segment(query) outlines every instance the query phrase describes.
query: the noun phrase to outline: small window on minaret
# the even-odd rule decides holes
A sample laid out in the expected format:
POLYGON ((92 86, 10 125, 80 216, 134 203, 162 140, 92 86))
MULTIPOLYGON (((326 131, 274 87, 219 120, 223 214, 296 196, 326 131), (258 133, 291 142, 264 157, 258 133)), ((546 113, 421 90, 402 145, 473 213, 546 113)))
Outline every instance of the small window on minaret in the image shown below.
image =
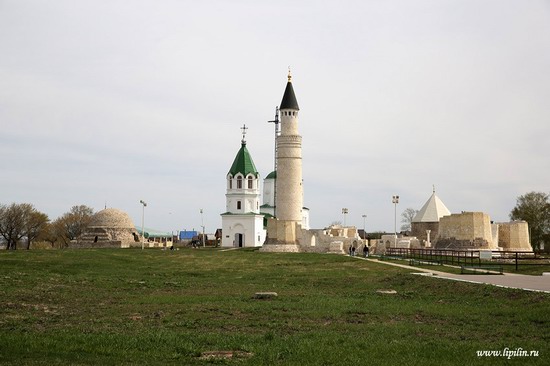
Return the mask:
POLYGON ((239 176, 237 179, 237 189, 242 189, 242 177, 239 176))
POLYGON ((237 201, 237 209, 240 210, 241 208, 241 201, 237 201))
POLYGON ((229 189, 232 189, 232 179, 230 176, 229 181, 229 189))
POLYGON ((252 189, 253 187, 253 179, 254 178, 250 177, 248 179, 248 189, 252 189))

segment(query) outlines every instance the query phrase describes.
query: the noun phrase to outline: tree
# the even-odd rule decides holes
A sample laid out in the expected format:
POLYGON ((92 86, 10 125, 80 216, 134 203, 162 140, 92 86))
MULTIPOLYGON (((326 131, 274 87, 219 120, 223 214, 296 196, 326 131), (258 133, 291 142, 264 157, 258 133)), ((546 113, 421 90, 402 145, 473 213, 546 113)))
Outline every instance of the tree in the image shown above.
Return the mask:
POLYGON ((550 234, 550 208, 549 195, 542 192, 534 192, 534 191, 525 194, 517 198, 516 206, 512 210, 510 214, 510 220, 522 220, 527 221, 529 227, 531 243, 534 249, 538 250, 544 241, 550 234))
POLYGON ((88 225, 94 212, 92 208, 84 205, 73 206, 70 211, 64 214, 59 218, 54 221, 54 225, 58 234, 59 238, 63 242, 65 246, 68 246, 69 242, 73 240, 78 240, 88 225))
POLYGON ((47 222, 44 227, 39 238, 51 244, 52 248, 55 248, 55 244, 60 240, 59 235, 59 231, 56 226, 55 221, 53 222, 47 222))
POLYGON ((412 221, 418 212, 419 211, 412 208, 406 208, 401 215, 401 223, 403 224, 401 227, 401 231, 410 231, 412 226, 412 221))
POLYGON ((47 222, 47 216, 37 211, 33 205, 26 203, 18 204, 13 202, 10 206, 0 205, 0 235, 3 236, 7 243, 6 250, 16 250, 18 242, 24 237, 30 238, 31 241, 40 233, 41 222, 45 217, 47 222))
POLYGON ((29 213, 26 221, 25 230, 25 235, 27 238, 27 250, 29 250, 31 245, 32 241, 40 236, 46 228, 49 219, 47 215, 43 213, 38 211, 34 209, 29 213))

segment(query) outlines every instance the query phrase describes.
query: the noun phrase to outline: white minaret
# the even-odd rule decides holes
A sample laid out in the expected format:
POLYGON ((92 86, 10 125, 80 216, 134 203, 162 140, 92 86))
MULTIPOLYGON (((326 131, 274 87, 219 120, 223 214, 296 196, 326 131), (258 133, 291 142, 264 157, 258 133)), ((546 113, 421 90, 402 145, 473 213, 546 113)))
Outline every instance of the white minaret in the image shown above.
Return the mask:
POLYGON ((298 121, 299 107, 296 99, 291 80, 291 75, 289 69, 288 80, 280 107, 280 118, 281 130, 280 134, 277 138, 277 151, 276 208, 276 216, 279 221, 292 221, 302 224, 303 193, 302 180, 302 147, 301 149, 302 138, 298 132, 298 121))

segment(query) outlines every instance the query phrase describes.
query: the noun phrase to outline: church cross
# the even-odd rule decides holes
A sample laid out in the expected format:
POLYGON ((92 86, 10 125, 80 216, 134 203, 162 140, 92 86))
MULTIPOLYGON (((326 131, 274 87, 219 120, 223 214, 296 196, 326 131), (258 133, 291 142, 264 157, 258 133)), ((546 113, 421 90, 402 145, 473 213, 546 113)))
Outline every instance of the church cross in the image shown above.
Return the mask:
POLYGON ((242 139, 243 141, 245 140, 245 136, 247 132, 245 131, 249 128, 244 124, 243 123, 243 127, 239 128, 242 130, 242 137, 243 135, 242 139))

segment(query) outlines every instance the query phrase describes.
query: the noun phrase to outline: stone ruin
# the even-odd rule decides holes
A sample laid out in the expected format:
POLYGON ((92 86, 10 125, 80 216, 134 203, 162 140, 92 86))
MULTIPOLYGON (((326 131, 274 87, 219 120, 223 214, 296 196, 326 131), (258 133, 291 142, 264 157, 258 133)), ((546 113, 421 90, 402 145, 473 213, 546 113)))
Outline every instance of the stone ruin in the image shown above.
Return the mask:
POLYGON ((481 250, 524 251, 533 251, 529 240, 528 225, 526 221, 517 221, 501 223, 493 223, 488 214, 481 212, 461 212, 463 213, 445 216, 440 219, 438 236, 435 239, 435 249, 472 250, 481 250))
POLYGON ((281 222, 272 218, 268 220, 267 237, 266 242, 260 251, 267 252, 297 252, 324 253, 345 254, 350 246, 355 246, 357 250, 362 246, 364 242, 359 236, 357 228, 353 226, 332 225, 323 229, 303 229, 299 223, 287 222, 281 222), (290 245, 284 241, 278 242, 278 238, 283 238, 286 236, 294 238, 294 242, 290 245))
POLYGON ((92 218, 87 228, 79 241, 70 245, 72 248, 127 248, 133 246, 140 246, 140 238, 132 220, 126 212, 113 208, 107 208, 96 213, 92 218))

